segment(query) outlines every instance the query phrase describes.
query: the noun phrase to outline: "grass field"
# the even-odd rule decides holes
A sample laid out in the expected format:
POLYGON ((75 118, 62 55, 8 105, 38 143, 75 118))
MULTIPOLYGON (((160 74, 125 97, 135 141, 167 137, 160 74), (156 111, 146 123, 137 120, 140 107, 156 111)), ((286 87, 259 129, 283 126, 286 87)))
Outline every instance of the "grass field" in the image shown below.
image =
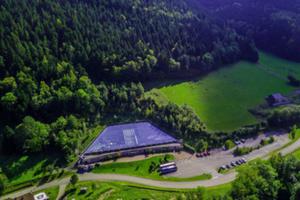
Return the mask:
POLYGON ((81 182, 76 185, 75 189, 71 187, 68 188, 68 192, 67 199, 86 200, 91 200, 100 199, 107 200, 120 199, 124 200, 141 199, 159 199, 164 200, 175 198, 180 194, 173 191, 162 191, 154 189, 150 189, 141 187, 132 186, 129 184, 116 183, 88 182, 81 182), (86 193, 80 192, 80 187, 84 187, 88 188, 86 193))
MULTIPOLYGON (((25 188, 44 181, 48 181, 65 176, 70 175, 70 173, 58 168, 63 166, 71 165, 70 163, 66 163, 66 159, 62 159, 61 155, 56 154, 50 155, 32 154, 34 155, 11 156, 4 156, 0 155, 0 168, 5 174, 7 178, 7 187, 4 193, 9 193, 13 191, 25 188)), ((81 147, 81 151, 88 146, 88 145, 105 127, 100 125, 90 130, 90 134, 82 141, 81 147)), ((74 163, 78 158, 74 156, 74 163)))
MULTIPOLYGON (((100 166, 95 168, 93 171, 95 173, 109 173, 124 174, 134 176, 136 176, 158 180, 173 181, 187 181, 202 180, 206 180, 211 178, 211 174, 202 174, 198 176, 185 178, 181 178, 165 176, 160 176, 158 172, 157 171, 158 168, 160 163, 164 160, 164 156, 156 156, 144 160, 129 162, 118 162, 106 164, 100 166), (155 170, 151 171, 149 170, 151 165, 152 165, 156 166, 155 170)), ((174 160, 174 159, 173 155, 168 155, 168 161, 174 160)))
POLYGON ((291 154, 293 155, 298 159, 300 159, 300 149, 297 150, 291 154))
POLYGON ((35 192, 34 194, 37 194, 41 192, 45 192, 46 194, 49 198, 49 200, 56 200, 57 196, 59 192, 59 187, 57 186, 49 188, 47 188, 47 189, 35 192))
MULTIPOLYGON (((186 199, 188 194, 192 194, 197 190, 173 189, 169 189, 159 188, 141 185, 129 183, 115 182, 82 182, 78 183, 75 187, 68 186, 67 191, 67 199, 86 200, 96 200, 94 199, 111 200, 119 199, 126 200, 151 199, 167 200, 174 199, 186 199), (80 192, 80 188, 84 187, 88 188, 86 192, 80 192)), ((204 193, 204 200, 211 200, 213 197, 223 195, 229 192, 232 184, 228 184, 222 185, 216 187, 206 188, 202 190, 204 193)))
POLYGON ((47 166, 54 166, 56 162, 55 158, 50 157, 46 158, 42 155, 36 155, 34 156, 8 156, 10 157, 4 156, 0 157, 0 166, 7 176, 10 184, 19 184, 28 181, 41 178, 47 174, 48 173, 46 165, 47 166))
POLYGON ((69 172, 65 171, 56 167, 58 163, 57 155, 48 156, 42 155, 29 156, 23 155, 25 156, 0 156, 0 167, 5 174, 7 178, 7 186, 4 193, 8 193, 28 187, 35 185, 35 184, 50 181, 54 179, 61 178, 71 174, 69 172))
POLYGON ((199 79, 181 82, 175 81, 169 81, 156 83, 152 83, 150 87, 155 87, 155 89, 149 91, 149 95, 153 95, 161 102, 168 100, 179 105, 187 104, 194 109, 194 110, 205 123, 209 131, 230 131, 244 125, 254 124, 258 120, 247 111, 263 102, 266 96, 276 92, 287 93, 295 89, 288 85, 286 77, 288 73, 293 73, 295 76, 300 77, 300 63, 294 63, 286 60, 280 59, 265 53, 260 52, 260 64, 255 64, 243 61, 233 64, 211 73, 204 77, 199 79))

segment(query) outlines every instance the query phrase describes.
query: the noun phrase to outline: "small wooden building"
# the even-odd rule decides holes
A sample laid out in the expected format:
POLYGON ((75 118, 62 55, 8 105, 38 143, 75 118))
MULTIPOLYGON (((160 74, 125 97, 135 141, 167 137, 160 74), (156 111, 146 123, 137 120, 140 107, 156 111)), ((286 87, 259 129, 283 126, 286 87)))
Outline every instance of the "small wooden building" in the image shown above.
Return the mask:
POLYGON ((267 102, 270 106, 275 107, 277 106, 289 104, 290 102, 288 98, 279 93, 275 93, 271 95, 269 95, 266 99, 267 102))

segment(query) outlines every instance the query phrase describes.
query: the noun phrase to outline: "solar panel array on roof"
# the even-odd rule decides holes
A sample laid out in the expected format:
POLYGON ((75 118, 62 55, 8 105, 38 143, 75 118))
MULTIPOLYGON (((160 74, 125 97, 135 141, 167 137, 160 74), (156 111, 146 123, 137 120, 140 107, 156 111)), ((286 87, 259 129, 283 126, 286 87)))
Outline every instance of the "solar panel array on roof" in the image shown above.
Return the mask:
POLYGON ((178 142, 177 140, 163 131, 154 126, 150 123, 146 122, 138 122, 140 123, 135 123, 116 125, 107 127, 95 140, 88 148, 83 154, 99 153, 108 152, 125 149, 140 147, 178 142))

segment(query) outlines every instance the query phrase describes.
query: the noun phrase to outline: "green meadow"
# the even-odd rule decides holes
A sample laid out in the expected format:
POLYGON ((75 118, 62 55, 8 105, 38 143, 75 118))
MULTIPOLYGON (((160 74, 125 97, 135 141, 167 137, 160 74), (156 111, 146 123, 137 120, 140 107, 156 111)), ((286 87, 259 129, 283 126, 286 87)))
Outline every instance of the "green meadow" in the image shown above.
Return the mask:
POLYGON ((295 89, 287 84, 287 76, 290 72, 295 76, 300 77, 300 63, 296 63, 275 57, 266 53, 260 52, 260 60, 258 64, 251 63, 244 61, 239 62, 235 64, 224 67, 205 76, 194 80, 182 81, 169 81, 156 83, 152 83, 151 86, 153 89, 148 92, 148 95, 154 95, 161 102, 168 100, 179 105, 187 104, 194 109, 194 110, 206 125, 209 131, 230 131, 242 126, 252 124, 258 121, 254 116, 249 113, 250 109, 264 102, 265 97, 270 94, 278 92, 285 94, 290 92, 295 89))
POLYGON ((66 192, 66 196, 68 199, 85 200, 92 200, 99 199, 108 200, 123 199, 121 200, 144 199, 166 200, 175 199, 190 199, 191 195, 196 199, 193 195, 199 190, 203 195, 203 200, 211 200, 217 197, 221 197, 229 192, 231 188, 231 184, 227 184, 214 187, 203 188, 195 189, 174 189, 160 188, 130 183, 120 182, 105 182, 89 181, 84 182, 80 182, 74 186, 69 185, 66 192), (85 193, 79 190, 84 187, 87 189, 85 193))

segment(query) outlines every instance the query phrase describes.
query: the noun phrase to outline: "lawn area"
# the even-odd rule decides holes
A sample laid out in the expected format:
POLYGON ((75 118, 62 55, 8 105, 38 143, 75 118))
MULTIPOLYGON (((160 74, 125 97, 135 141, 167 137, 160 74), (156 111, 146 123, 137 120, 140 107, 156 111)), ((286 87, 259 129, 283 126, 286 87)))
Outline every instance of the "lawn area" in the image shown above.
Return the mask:
POLYGON ((231 183, 227 183, 227 184, 220 185, 212 187, 205 188, 204 199, 213 199, 213 197, 222 196, 223 196, 228 193, 231 189, 232 186, 231 183))
POLYGON ((167 200, 178 197, 180 193, 175 191, 169 191, 149 188, 141 186, 141 187, 133 185, 126 183, 121 183, 109 182, 111 183, 103 182, 81 182, 76 185, 75 189, 70 186, 68 186, 67 190, 68 194, 67 195, 67 199, 86 200, 93 200, 97 199, 110 200, 120 199, 124 200, 141 199, 154 199, 167 200), (85 193, 80 191, 81 187, 85 187, 88 189, 85 193))
POLYGON ((146 178, 158 180, 173 181, 189 181, 202 180, 206 180, 211 178, 211 174, 203 174, 198 176, 186 178, 181 178, 165 176, 160 176, 157 170, 159 167, 160 163, 165 160, 170 161, 174 160, 174 156, 172 155, 167 155, 165 156, 155 156, 144 160, 129 162, 117 162, 106 164, 100 166, 95 168, 93 171, 95 173, 107 173, 122 174, 141 177, 146 178), (151 171, 151 165, 153 166, 151 171))
POLYGON ((244 125, 252 124, 257 122, 256 118, 248 112, 248 110, 264 102, 265 97, 270 94, 277 92, 286 93, 291 92, 294 88, 288 85, 285 76, 290 72, 296 73, 300 78, 300 63, 294 63, 286 60, 280 59, 265 53, 260 52, 260 63, 256 64, 243 61, 237 63, 220 69, 211 73, 204 77, 199 79, 181 82, 175 81, 171 81, 153 83, 154 89, 149 91, 149 95, 154 95, 161 103, 165 99, 180 105, 186 104, 193 108, 210 131, 230 131, 244 125), (286 71, 284 74, 282 71, 286 71))
POLYGON ((293 155, 298 159, 300 159, 300 149, 299 149, 295 151, 291 154, 293 155))
POLYGON ((24 155, 25 156, 0 156, 0 167, 3 171, 7 177, 7 187, 4 193, 8 193, 20 189, 31 186, 37 183, 49 181, 58 178, 68 175, 69 173, 57 168, 58 163, 57 156, 53 155, 47 157, 43 155, 28 156, 24 155))
POLYGON ((260 52, 260 63, 263 67, 264 68, 269 70, 278 76, 281 76, 282 78, 286 78, 289 74, 295 75, 293 76, 300 78, 300 63, 290 61, 273 56, 270 54, 262 52, 260 52))
POLYGON ((59 192, 59 186, 54 186, 56 187, 47 188, 47 189, 35 192, 34 194, 39 194, 37 193, 45 192, 46 194, 49 198, 49 200, 56 200, 56 198, 59 192))
MULTIPOLYGON (((80 182, 74 187, 69 185, 67 189, 67 199, 86 200, 92 200, 97 199, 108 200, 123 199, 121 200, 154 199, 165 200, 176 199, 180 196, 183 200, 188 194, 190 195, 197 191, 194 189, 167 189, 141 185, 129 183, 117 182, 94 182, 88 181, 86 182, 80 182), (80 192, 80 188, 83 188, 86 187, 86 192, 80 192)), ((204 200, 210 200, 214 197, 226 194, 231 189, 231 184, 226 184, 215 187, 208 188, 204 188, 204 200)))

